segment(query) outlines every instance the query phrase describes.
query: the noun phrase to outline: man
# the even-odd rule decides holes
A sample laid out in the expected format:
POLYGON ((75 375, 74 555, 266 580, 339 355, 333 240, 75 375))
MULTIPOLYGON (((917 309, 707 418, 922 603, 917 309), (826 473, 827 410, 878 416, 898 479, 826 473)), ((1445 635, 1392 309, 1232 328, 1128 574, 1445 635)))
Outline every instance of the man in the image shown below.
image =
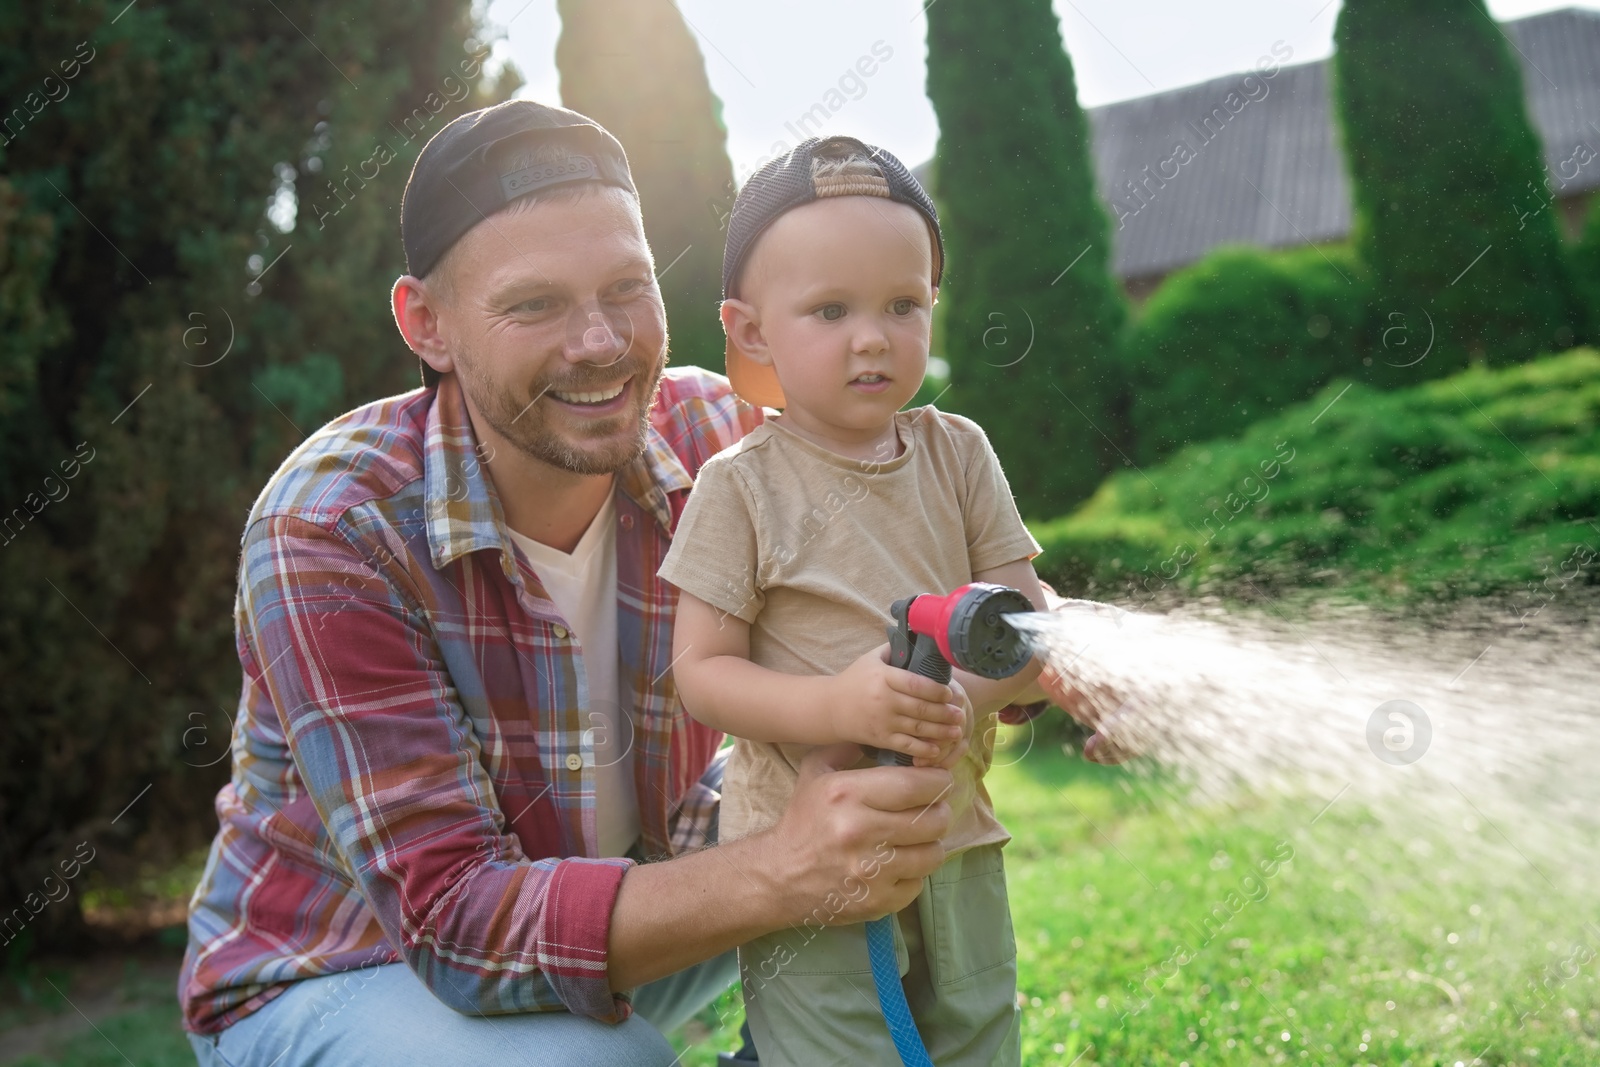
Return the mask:
POLYGON ((825 902, 833 923, 857 922, 904 908, 941 861, 949 772, 941 767, 841 771, 860 756, 854 745, 815 752, 778 827, 714 847, 721 736, 686 716, 675 695, 669 662, 675 592, 655 576, 698 466, 760 422, 718 376, 692 369, 665 375, 667 324, 622 146, 586 117, 526 100, 458 117, 423 148, 406 185, 400 222, 409 272, 392 287, 398 329, 424 364, 425 388, 351 411, 316 432, 287 459, 256 501, 243 538, 236 622, 243 681, 231 782, 217 797, 220 829, 192 903, 179 998, 201 1064, 669 1064, 675 1057, 663 1036, 733 983, 736 945, 803 921, 825 902))

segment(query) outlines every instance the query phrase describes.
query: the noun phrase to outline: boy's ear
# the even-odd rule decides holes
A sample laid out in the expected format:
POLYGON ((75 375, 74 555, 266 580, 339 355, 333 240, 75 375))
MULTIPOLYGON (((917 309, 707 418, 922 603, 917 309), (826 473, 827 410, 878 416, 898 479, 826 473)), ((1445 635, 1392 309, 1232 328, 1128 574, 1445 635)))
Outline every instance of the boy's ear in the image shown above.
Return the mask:
POLYGON ((720 314, 726 337, 736 350, 757 364, 770 366, 772 362, 770 351, 761 328, 758 308, 744 301, 730 298, 723 301, 720 314))
POLYGON ((938 302, 939 286, 932 286, 932 303, 936 305, 938 302))

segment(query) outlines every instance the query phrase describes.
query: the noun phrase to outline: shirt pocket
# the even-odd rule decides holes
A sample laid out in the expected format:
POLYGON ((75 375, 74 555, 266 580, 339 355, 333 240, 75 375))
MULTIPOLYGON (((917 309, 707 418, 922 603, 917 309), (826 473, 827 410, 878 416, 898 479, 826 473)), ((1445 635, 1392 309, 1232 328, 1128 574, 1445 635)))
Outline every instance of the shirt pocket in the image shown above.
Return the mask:
POLYGON ((931 932, 933 977, 938 986, 952 985, 987 970, 1013 962, 1017 954, 1006 889, 1001 845, 993 844, 969 849, 947 862, 931 875, 925 888, 926 908, 923 917, 924 927, 931 932))

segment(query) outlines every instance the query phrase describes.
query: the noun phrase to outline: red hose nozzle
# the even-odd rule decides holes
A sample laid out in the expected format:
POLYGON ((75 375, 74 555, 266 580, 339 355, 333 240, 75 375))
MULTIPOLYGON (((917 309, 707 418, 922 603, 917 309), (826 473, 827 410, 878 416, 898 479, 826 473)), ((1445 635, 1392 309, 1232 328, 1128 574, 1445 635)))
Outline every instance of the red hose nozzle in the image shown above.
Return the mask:
POLYGON ((1022 669, 1031 657, 1031 649, 1023 635, 1005 619, 1008 614, 1034 611, 1032 603, 1018 590, 990 583, 971 583, 942 596, 927 594, 913 598, 906 613, 906 621, 911 630, 934 640, 940 652, 948 662, 965 671, 994 679, 1009 677, 1022 669))

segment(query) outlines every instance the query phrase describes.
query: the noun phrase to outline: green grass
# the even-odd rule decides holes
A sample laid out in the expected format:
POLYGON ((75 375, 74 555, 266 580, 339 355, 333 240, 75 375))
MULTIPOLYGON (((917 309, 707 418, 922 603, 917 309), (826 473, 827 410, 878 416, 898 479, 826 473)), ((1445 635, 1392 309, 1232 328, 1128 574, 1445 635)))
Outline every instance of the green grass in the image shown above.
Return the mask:
MULTIPOLYGON (((1536 872, 1518 862, 1493 870, 1451 848, 1449 828, 1419 827, 1414 841, 1394 842, 1348 798, 1318 818, 1319 803, 1285 801, 1236 809, 1196 809, 1160 779, 1087 763, 1041 746, 1013 766, 997 768, 988 781, 1001 817, 1014 836, 1006 850, 1023 1007, 1024 1064, 1359 1064, 1429 1067, 1467 1064, 1592 1064, 1600 1062, 1600 963, 1573 948, 1600 949, 1593 894, 1568 899, 1548 892, 1536 872), (1265 874, 1255 865, 1288 854, 1294 855, 1265 874)), ((22 1065, 190 1065, 169 999, 109 1017, 22 1065)), ((716 1049, 734 1049, 742 1011, 732 989, 672 1038, 687 1067, 714 1065, 716 1049)), ((70 974, 53 977, 70 996, 70 974)), ((64 1003, 40 1008, 71 1015, 64 1003)))
POLYGON ((1550 899, 1532 868, 1488 871, 1448 852, 1449 828, 1418 827, 1415 842, 1394 842, 1349 800, 1318 819, 1319 804, 1278 803, 1247 810, 1194 810, 1161 785, 1043 751, 994 774, 990 790, 1014 839, 1007 852, 1025 1010, 1023 1060, 1027 1064, 1067 1063, 1087 1048, 1080 1064, 1366 1063, 1420 1067, 1466 1063, 1592 1064, 1600 1060, 1600 993, 1592 968, 1569 964, 1575 943, 1600 947, 1600 938, 1583 930, 1578 918, 1592 914, 1592 901, 1550 899), (1533 988, 1548 968, 1577 974, 1538 996, 1533 988), (1291 850, 1295 857, 1265 877, 1255 865, 1291 850), (1431 838, 1425 861, 1409 853, 1408 845, 1431 838))
POLYGON ((62 1044, 58 1050, 43 1057, 31 1056, 14 1061, 17 1067, 125 1067, 130 1062, 140 1067, 195 1067, 196 1058, 179 1030, 176 1008, 152 1008, 118 1014, 98 1022, 98 1032, 92 1030, 62 1044))
MULTIPOLYGON (((1283 802, 1240 809, 1195 810, 1162 781, 1082 762, 1053 749, 1036 749, 1018 764, 993 771, 989 789, 1013 838, 1006 851, 1023 1008, 1024 1065, 1372 1064, 1417 1067, 1469 1065, 1600 1063, 1600 965, 1573 948, 1600 951, 1600 928, 1579 925, 1594 915, 1593 898, 1553 898, 1531 867, 1486 871, 1467 856, 1450 856, 1451 827, 1420 827, 1413 842, 1393 842, 1348 799, 1318 819, 1319 804, 1283 802), (1256 864, 1287 853, 1295 855, 1265 878, 1256 864)), ((734 1048, 740 1011, 731 992, 695 1028, 684 1064, 712 1065, 714 1048, 734 1048)))
POLYGON ((0 1043, 15 1027, 44 1026, 57 1036, 46 1042, 44 1052, 9 1061, 19 1067, 126 1067, 130 1062, 140 1067, 194 1067, 195 1059, 180 1029, 174 978, 180 947, 163 959, 151 959, 148 950, 140 958, 117 961, 101 958, 75 965, 27 965, 8 973, 0 1003, 0 1043), (86 1009, 93 1019, 92 1026, 76 1009, 86 1009))

